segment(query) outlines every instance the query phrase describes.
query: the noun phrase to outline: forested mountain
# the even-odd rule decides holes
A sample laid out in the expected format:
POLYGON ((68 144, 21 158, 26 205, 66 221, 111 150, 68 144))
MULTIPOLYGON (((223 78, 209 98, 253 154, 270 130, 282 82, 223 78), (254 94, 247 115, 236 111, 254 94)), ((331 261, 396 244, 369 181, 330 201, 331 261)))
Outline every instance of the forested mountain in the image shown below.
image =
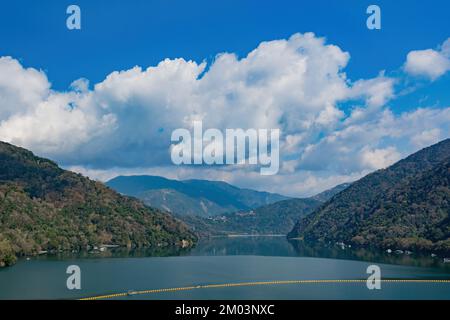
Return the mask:
POLYGON ((350 183, 342 183, 330 189, 324 191, 312 197, 311 198, 318 201, 325 202, 332 198, 335 195, 339 193, 344 190, 352 184, 350 183))
POLYGON ((342 184, 323 192, 310 198, 290 199, 284 200, 251 210, 234 212, 214 217, 201 217, 193 215, 189 215, 179 216, 180 219, 186 222, 195 232, 201 236, 240 234, 287 234, 299 219, 311 213, 326 201, 350 185, 348 184, 342 184))
POLYGON ((279 234, 286 235, 300 218, 314 211, 322 202, 309 198, 305 199, 291 199, 278 202, 248 211, 241 211, 208 218, 190 215, 178 217, 191 227, 193 231, 197 233, 201 236, 240 234, 259 234, 257 235, 279 234))
POLYGON ((301 238, 307 241, 322 242, 333 242, 338 241, 359 245, 387 248, 445 251, 450 251, 450 138, 418 152, 384 170, 379 170, 355 182, 334 197, 310 215, 300 220, 289 234, 289 238, 301 238))
POLYGON ((261 206, 287 199, 287 197, 277 194, 246 189, 242 189, 221 181, 195 180, 187 180, 181 181, 168 179, 157 176, 119 176, 107 182, 106 184, 120 193, 136 197, 140 199, 146 204, 153 207, 162 209, 178 215, 187 215, 210 216, 223 214, 243 210, 249 210, 261 206))
POLYGON ((97 246, 103 244, 111 244, 132 247, 177 245, 189 246, 195 242, 196 238, 186 225, 163 212, 149 208, 136 199, 123 196, 100 183, 60 168, 52 161, 34 156, 31 152, 0 141, 0 265, 12 264, 18 255, 31 255, 43 250, 79 250, 88 246, 97 246))

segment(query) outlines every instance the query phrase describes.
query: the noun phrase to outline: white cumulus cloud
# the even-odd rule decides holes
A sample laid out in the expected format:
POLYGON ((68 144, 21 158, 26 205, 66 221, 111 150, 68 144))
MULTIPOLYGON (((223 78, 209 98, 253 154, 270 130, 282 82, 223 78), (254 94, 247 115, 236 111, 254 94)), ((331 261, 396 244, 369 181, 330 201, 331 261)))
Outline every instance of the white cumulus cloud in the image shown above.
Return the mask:
MULTIPOLYGON (((156 65, 145 68, 137 66, 128 70, 113 71, 102 81, 91 86, 88 79, 75 79, 68 91, 53 91, 44 71, 23 67, 20 62, 10 57, 0 58, 0 139, 30 149, 40 155, 52 158, 65 166, 101 179, 120 173, 150 173, 182 178, 194 177, 224 180, 244 186, 296 195, 308 195, 337 183, 353 180, 375 169, 387 166, 406 154, 424 145, 449 136, 450 109, 417 109, 397 115, 386 106, 395 96, 394 86, 397 81, 381 72, 376 78, 351 80, 345 72, 351 54, 311 33, 293 35, 287 39, 263 42, 247 55, 241 58, 232 53, 220 53, 211 63, 190 61, 180 58, 163 60, 156 65), (175 167, 170 160, 170 137, 173 130, 179 128, 190 128, 193 120, 202 120, 204 129, 281 129, 281 172, 276 176, 262 177, 254 166, 198 167, 175 167), (341 109, 340 104, 356 102, 349 110, 341 109)), ((448 57, 450 46, 447 40, 436 53, 443 57, 448 57)), ((419 72, 420 64, 413 53, 410 67, 419 72)), ((433 70, 435 78, 439 73, 433 70)))
POLYGON ((423 76, 428 78, 434 80, 440 77, 450 70, 450 38, 443 43, 440 49, 436 50, 433 49, 419 50, 412 51, 408 53, 406 62, 404 66, 405 71, 410 74, 416 76, 423 76))

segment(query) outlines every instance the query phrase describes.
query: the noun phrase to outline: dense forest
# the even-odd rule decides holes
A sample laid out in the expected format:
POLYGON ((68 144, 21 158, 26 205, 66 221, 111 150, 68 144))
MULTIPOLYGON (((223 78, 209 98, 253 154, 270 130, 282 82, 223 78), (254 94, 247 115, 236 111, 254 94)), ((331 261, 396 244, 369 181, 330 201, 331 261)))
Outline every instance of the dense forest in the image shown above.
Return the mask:
POLYGON ((165 210, 177 215, 192 215, 205 217, 252 209, 289 198, 278 194, 247 189, 239 188, 222 181, 214 181, 193 179, 191 180, 173 180, 158 176, 145 176, 119 176, 112 179, 105 184, 123 194, 136 197, 140 199, 149 206, 165 210))
POLYGON ((31 152, 0 141, 0 265, 9 265, 15 262, 17 256, 37 254, 41 251, 80 250, 90 247, 108 244, 131 247, 168 246, 172 245, 189 246, 196 242, 196 237, 185 224, 164 212, 146 207, 143 203, 136 199, 123 196, 99 182, 93 181, 80 175, 61 169, 52 161, 34 156, 31 152))
POLYGON ((180 215, 179 218, 185 222, 199 235, 203 237, 222 235, 239 234, 251 234, 255 235, 268 234, 287 234, 294 226, 299 219, 308 215, 318 208, 321 204, 348 187, 349 183, 345 183, 308 198, 289 199, 259 207, 255 209, 246 211, 238 211, 214 217, 201 217, 194 215, 180 215))
POLYGON ((287 237, 322 243, 339 242, 357 245, 396 249, 421 250, 431 250, 441 252, 450 252, 450 138, 437 144, 422 150, 400 161, 388 168, 374 172, 352 184, 346 189, 335 196, 313 213, 300 220, 287 237))
POLYGON ((192 230, 202 237, 239 234, 265 235, 286 234, 292 229, 298 219, 314 211, 323 202, 308 198, 306 199, 292 199, 280 201, 275 203, 248 211, 235 212, 219 216, 206 218, 192 215, 178 217, 193 229, 192 230))

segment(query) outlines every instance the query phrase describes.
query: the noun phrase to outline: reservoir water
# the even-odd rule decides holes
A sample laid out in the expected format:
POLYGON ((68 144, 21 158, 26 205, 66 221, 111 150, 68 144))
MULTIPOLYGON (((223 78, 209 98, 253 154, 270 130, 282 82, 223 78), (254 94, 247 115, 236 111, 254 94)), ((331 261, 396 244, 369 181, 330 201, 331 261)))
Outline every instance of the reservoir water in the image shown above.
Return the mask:
POLYGON ((442 257, 412 254, 408 255, 339 247, 321 248, 308 247, 299 242, 289 242, 283 237, 235 237, 231 238, 218 238, 202 241, 194 249, 187 251, 163 250, 155 251, 141 251, 108 250, 104 252, 85 253, 69 255, 45 255, 20 260, 12 267, 0 269, 0 299, 71 299, 134 291, 183 287, 192 289, 175 291, 123 296, 119 299, 450 299, 450 282, 444 282, 382 282, 380 290, 368 290, 365 281, 353 283, 286 283, 244 286, 214 287, 202 287, 207 285, 299 280, 323 280, 368 279, 367 266, 375 264, 381 268, 382 279, 393 279, 450 280, 450 264, 444 263, 442 257), (68 265, 78 265, 81 270, 81 290, 68 290, 66 286, 68 265))

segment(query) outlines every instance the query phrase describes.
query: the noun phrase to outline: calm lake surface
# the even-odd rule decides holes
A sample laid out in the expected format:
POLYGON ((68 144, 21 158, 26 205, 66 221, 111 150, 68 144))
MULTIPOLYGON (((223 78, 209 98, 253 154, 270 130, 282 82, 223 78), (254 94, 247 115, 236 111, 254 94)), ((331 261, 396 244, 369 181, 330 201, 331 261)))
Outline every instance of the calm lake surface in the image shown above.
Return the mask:
MULTIPOLYGON (((116 250, 99 253, 86 253, 74 255, 51 255, 19 260, 16 266, 0 269, 0 299, 70 299, 124 292, 131 290, 143 290, 230 283, 285 280, 346 279, 367 279, 366 269, 371 263, 380 266, 383 279, 450 279, 450 263, 444 264, 442 258, 426 256, 390 254, 378 251, 343 249, 338 247, 326 248, 311 248, 297 242, 289 242, 283 237, 235 237, 231 238, 217 238, 201 242, 193 250, 180 252, 168 250, 156 252, 146 251, 127 252, 122 250, 116 250), (67 275, 66 270, 69 265, 78 265, 81 269, 81 290, 67 290, 66 285, 67 275)), ((290 284, 217 288, 205 288, 182 291, 126 296, 120 299, 450 299, 450 283, 382 283, 382 290, 368 290, 365 283, 343 283, 323 284, 290 284)))

